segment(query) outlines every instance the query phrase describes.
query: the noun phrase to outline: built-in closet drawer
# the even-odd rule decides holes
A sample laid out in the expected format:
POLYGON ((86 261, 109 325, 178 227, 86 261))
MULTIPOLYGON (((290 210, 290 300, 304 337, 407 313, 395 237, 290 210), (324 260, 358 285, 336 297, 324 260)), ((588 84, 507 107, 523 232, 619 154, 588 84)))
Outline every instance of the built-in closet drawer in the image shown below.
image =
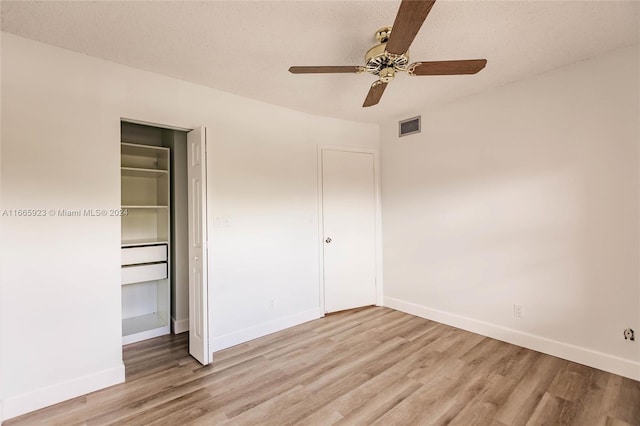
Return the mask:
POLYGON ((121 284, 127 284, 149 281, 158 280, 167 278, 167 262, 163 263, 159 263, 138 265, 124 266, 121 269, 121 284))
POLYGON ((121 249, 121 265, 129 265, 167 261, 167 245, 161 245, 144 246, 132 247, 125 247, 121 249))

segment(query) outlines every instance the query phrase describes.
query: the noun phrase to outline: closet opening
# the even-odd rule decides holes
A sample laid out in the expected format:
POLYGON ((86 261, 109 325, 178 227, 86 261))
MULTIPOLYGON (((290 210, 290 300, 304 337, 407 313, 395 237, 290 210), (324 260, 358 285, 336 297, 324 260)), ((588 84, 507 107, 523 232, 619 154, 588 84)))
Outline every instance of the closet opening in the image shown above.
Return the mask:
POLYGON ((122 325, 122 341, 124 345, 172 333, 179 334, 189 331, 189 237, 187 158, 187 130, 179 130, 125 121, 121 121, 121 201, 123 213, 121 217, 122 325))

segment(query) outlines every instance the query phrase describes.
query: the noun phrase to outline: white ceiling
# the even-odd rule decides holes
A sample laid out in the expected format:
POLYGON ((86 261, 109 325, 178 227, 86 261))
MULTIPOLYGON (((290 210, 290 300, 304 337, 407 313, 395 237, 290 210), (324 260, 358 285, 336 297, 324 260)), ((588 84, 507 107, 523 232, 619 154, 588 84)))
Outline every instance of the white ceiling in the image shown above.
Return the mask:
POLYGON ((487 67, 477 75, 416 77, 401 74, 389 85, 379 105, 367 109, 360 107, 375 76, 367 74, 293 75, 287 72, 290 65, 362 65, 364 53, 375 44, 373 34, 380 27, 392 24, 400 1, 215 1, 193 2, 154 1, 40 2, 3 0, 1 26, 3 31, 115 62, 216 88, 228 92, 305 112, 360 121, 377 122, 388 117, 406 116, 451 100, 508 83, 615 49, 640 43, 639 1, 437 1, 410 50, 412 61, 488 58, 487 67))

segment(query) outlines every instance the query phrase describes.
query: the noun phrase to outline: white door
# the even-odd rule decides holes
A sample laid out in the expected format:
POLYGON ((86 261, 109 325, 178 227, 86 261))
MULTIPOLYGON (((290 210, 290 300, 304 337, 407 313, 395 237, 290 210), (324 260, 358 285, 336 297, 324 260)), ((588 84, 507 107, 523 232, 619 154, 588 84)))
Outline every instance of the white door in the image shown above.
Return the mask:
POLYGON ((373 153, 322 149, 322 210, 325 312, 332 312, 376 304, 376 191, 373 153))
POLYGON ((211 362, 211 355, 208 348, 208 287, 207 270, 206 183, 206 128, 202 127, 189 132, 187 136, 187 158, 188 163, 187 172, 188 182, 189 246, 189 353, 204 366, 211 362))

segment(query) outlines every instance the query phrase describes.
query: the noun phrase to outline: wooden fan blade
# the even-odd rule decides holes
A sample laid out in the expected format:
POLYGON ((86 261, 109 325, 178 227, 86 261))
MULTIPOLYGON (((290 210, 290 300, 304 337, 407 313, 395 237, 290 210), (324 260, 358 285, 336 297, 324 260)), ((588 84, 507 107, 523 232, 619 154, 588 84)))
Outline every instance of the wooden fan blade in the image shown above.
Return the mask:
POLYGON ((388 53, 399 55, 404 54, 409 48, 434 4, 436 0, 403 0, 396 16, 386 47, 388 53))
POLYGON ((408 68, 410 75, 424 76, 427 75, 449 75, 474 74, 486 67, 487 59, 477 59, 475 60, 464 60, 444 61, 418 62, 411 64, 408 68))
POLYGON ((289 72, 296 74, 321 73, 358 73, 363 71, 362 66, 293 66, 289 68, 289 72))
POLYGON ((382 96, 387 85, 388 84, 383 82, 379 80, 373 83, 363 104, 363 107, 367 107, 372 106, 378 104, 382 96))

